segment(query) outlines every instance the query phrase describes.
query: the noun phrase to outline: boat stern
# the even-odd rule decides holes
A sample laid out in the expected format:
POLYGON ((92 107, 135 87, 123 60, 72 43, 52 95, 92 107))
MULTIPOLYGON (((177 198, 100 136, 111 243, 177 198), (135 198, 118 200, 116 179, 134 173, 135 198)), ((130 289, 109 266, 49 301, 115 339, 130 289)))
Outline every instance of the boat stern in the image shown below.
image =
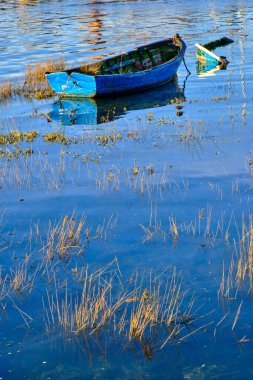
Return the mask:
POLYGON ((64 71, 64 72, 49 73, 45 74, 49 84, 53 91, 59 94, 63 97, 94 97, 96 94, 96 82, 94 77, 80 73, 76 72, 69 73, 64 71))

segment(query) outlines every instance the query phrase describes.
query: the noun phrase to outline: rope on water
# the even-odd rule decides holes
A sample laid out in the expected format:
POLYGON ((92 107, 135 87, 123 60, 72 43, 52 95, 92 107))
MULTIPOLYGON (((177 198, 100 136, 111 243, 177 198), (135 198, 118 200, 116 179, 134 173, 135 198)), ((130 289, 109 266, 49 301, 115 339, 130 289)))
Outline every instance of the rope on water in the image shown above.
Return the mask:
POLYGON ((186 69, 189 75, 191 74, 191 73, 188 68, 185 61, 185 59, 183 56, 183 61, 186 69))

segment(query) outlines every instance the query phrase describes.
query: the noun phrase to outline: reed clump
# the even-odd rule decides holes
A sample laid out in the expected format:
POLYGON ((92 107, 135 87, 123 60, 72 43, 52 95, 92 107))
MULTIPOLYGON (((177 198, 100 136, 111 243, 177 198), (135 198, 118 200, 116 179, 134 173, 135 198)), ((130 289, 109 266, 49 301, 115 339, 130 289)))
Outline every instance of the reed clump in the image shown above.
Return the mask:
POLYGON ((45 248, 47 258, 53 259, 56 254, 60 260, 69 261, 69 256, 75 254, 79 254, 83 252, 83 245, 81 241, 81 236, 85 235, 84 227, 85 225, 85 219, 81 218, 78 222, 73 214, 71 217, 66 216, 57 223, 58 224, 53 225, 50 223, 48 232, 47 237, 47 242, 45 248))
POLYGON ((7 297, 10 292, 9 276, 7 275, 3 275, 0 267, 0 305, 3 306, 3 300, 7 297))
POLYGON ((29 86, 34 86, 45 81, 46 79, 45 74, 48 73, 59 71, 63 71, 67 69, 67 65, 65 61, 63 60, 48 60, 44 62, 39 62, 34 65, 28 65, 26 66, 25 83, 29 86))
POLYGON ((95 143, 96 141, 100 143, 98 144, 105 146, 109 144, 110 142, 112 143, 116 143, 114 142, 122 140, 122 133, 121 132, 115 133, 114 133, 106 135, 96 135, 94 138, 95 143))
POLYGON ((24 141, 25 142, 32 142, 37 138, 38 134, 38 132, 34 130, 33 131, 25 132, 20 131, 15 129, 15 130, 5 134, 1 134, 0 137, 0 145, 2 145, 6 146, 24 141))
POLYGON ((23 84, 15 84, 10 81, 3 82, 0 86, 0 101, 6 101, 11 99, 14 95, 23 96, 26 98, 44 99, 52 97, 54 93, 48 84, 46 80, 45 74, 48 72, 62 71, 67 69, 67 63, 63 60, 48 60, 44 62, 39 62, 34 65, 26 65, 25 80, 23 84))
POLYGON ((51 132, 49 133, 45 133, 43 136, 45 142, 54 142, 62 144, 68 145, 72 142, 71 138, 70 138, 62 132, 51 132))
MULTIPOLYGON (((253 218, 251 214, 249 216, 248 224, 246 224, 243 216, 241 231, 237 227, 238 237, 238 242, 234 241, 233 245, 234 243, 231 259, 227 269, 226 271, 223 263, 222 278, 219 291, 219 295, 229 300, 236 299, 238 294, 241 289, 246 287, 252 294, 253 290, 253 218)), ((227 242, 229 245, 229 234, 227 234, 227 242)))
POLYGON ((0 305, 1 301, 9 297, 15 293, 23 294, 25 293, 27 294, 31 292, 38 272, 38 267, 32 274, 29 270, 30 261, 31 255, 26 255, 23 261, 20 261, 15 267, 11 267, 9 272, 4 275, 0 272, 0 305))
POLYGON ((23 95, 27 98, 45 99, 50 97, 54 94, 47 82, 45 74, 47 73, 58 71, 62 71, 67 69, 67 65, 64 60, 46 60, 48 61, 38 63, 34 65, 27 65, 26 69, 25 78, 25 82, 22 91, 23 95))
POLYGON ((82 293, 70 291, 67 287, 62 295, 56 290, 55 294, 47 296, 47 307, 44 302, 47 328, 50 330, 54 325, 60 325, 67 334, 82 335, 87 334, 91 336, 95 333, 99 335, 108 329, 127 341, 137 340, 142 344, 153 339, 162 340, 163 347, 170 340, 182 340, 184 328, 189 329, 194 319, 193 304, 193 298, 184 306, 185 294, 181 289, 181 280, 174 269, 170 282, 166 280, 164 284, 161 283, 161 277, 150 274, 145 288, 143 276, 136 276, 131 290, 121 280, 119 285, 120 273, 118 269, 112 271, 110 267, 116 261, 90 275, 87 268, 83 282, 82 293))
POLYGON ((0 100, 5 101, 11 98, 13 93, 13 86, 11 82, 12 81, 7 81, 0 84, 0 100))

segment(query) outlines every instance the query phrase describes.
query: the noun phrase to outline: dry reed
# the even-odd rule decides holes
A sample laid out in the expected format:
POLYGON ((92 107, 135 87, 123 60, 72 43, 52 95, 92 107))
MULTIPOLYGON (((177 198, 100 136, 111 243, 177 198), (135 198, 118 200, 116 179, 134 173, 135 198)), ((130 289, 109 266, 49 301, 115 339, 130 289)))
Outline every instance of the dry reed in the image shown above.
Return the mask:
POLYGON ((13 86, 11 82, 9 81, 8 81, 0 84, 0 99, 1 101, 5 101, 11 98, 13 93, 13 86))
POLYGON ((53 225, 50 222, 47 238, 47 243, 43 250, 45 250, 48 259, 53 259, 56 254, 61 260, 69 261, 69 256, 75 254, 79 254, 83 252, 83 244, 80 242, 81 234, 85 235, 84 231, 85 219, 81 219, 77 222, 73 213, 71 217, 66 216, 59 221, 58 223, 53 225))
POLYGON ((67 65, 65 61, 63 60, 48 60, 44 62, 39 62, 34 65, 27 65, 26 68, 26 74, 25 81, 28 86, 34 86, 39 83, 44 82, 46 79, 45 75, 48 71, 49 72, 63 71, 67 69, 67 65))
POLYGON ((83 281, 83 287, 81 292, 70 290, 67 286, 63 293, 56 288, 54 295, 47 293, 47 300, 43 302, 45 311, 47 329, 50 330, 58 325, 68 334, 91 336, 95 333, 100 335, 106 330, 112 331, 116 334, 131 341, 136 338, 148 351, 151 356, 150 347, 145 347, 145 342, 152 340, 154 336, 165 345, 169 340, 182 338, 182 333, 185 328, 189 328, 194 319, 193 303, 192 299, 186 303, 185 294, 181 289, 181 279, 174 270, 170 281, 166 281, 162 285, 161 278, 162 274, 156 276, 150 273, 146 288, 144 277, 136 275, 132 290, 127 288, 121 280, 121 274, 118 267, 112 271, 112 265, 118 264, 114 261, 95 273, 89 274, 87 268, 83 281), (187 304, 183 308, 183 303, 187 304))

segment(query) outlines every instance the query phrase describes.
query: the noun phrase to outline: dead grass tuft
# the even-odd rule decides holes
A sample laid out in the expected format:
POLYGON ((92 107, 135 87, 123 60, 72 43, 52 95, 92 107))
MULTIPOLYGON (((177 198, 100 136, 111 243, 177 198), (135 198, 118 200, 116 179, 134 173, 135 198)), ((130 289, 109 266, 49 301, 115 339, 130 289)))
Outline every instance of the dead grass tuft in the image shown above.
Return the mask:
POLYGON ((11 98, 13 93, 13 87, 11 82, 9 81, 1 83, 0 88, 0 100, 5 101, 11 98))
POLYGON ((80 254, 83 250, 83 246, 81 242, 81 235, 85 235, 84 227, 85 223, 85 219, 76 220, 74 214, 70 217, 66 216, 63 218, 55 225, 50 224, 48 233, 47 238, 47 243, 45 248, 47 259, 53 259, 56 254, 61 260, 68 261, 71 254, 80 254))
POLYGON ((44 62, 39 62, 34 65, 27 65, 26 68, 26 76, 25 81, 28 86, 34 86, 46 80, 45 73, 50 72, 63 71, 67 69, 67 65, 65 61, 63 60, 48 60, 44 62))
POLYGON ((185 294, 181 290, 181 280, 174 269, 171 280, 162 284, 160 276, 149 274, 148 287, 144 286, 143 276, 136 275, 132 290, 127 288, 126 283, 119 280, 121 276, 116 260, 93 274, 89 274, 87 269, 83 281, 83 287, 81 293, 71 291, 66 288, 64 293, 60 295, 57 288, 54 295, 48 295, 47 300, 48 305, 45 309, 48 329, 57 323, 63 328, 66 333, 96 335, 101 333, 107 329, 111 330, 130 341, 134 339, 140 341, 147 356, 151 358, 151 347, 145 344, 154 336, 156 340, 163 339, 163 346, 170 340, 183 339, 181 334, 185 328, 189 329, 193 319, 193 299, 190 300, 184 309, 185 294), (117 269, 112 271, 112 265, 116 265, 117 269))

